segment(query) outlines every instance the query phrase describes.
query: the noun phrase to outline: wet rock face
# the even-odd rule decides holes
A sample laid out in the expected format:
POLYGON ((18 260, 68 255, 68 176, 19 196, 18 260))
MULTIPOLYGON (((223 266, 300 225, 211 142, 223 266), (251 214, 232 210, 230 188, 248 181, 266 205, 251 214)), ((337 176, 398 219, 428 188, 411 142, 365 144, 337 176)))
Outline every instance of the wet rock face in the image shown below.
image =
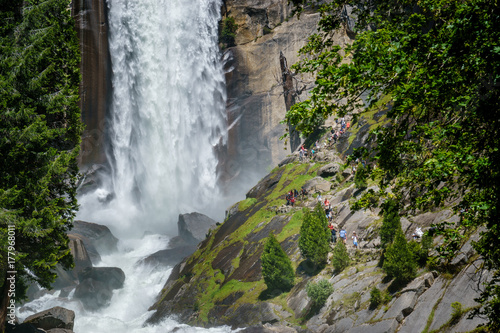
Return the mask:
POLYGON ((104 147, 105 139, 105 125, 106 107, 111 88, 111 65, 108 42, 108 25, 106 0, 73 0, 72 5, 72 13, 75 20, 76 31, 80 41, 81 59, 80 67, 82 78, 80 86, 80 107, 85 128, 82 138, 82 147, 79 158, 80 166, 90 165, 96 163, 102 163, 106 160, 104 147))

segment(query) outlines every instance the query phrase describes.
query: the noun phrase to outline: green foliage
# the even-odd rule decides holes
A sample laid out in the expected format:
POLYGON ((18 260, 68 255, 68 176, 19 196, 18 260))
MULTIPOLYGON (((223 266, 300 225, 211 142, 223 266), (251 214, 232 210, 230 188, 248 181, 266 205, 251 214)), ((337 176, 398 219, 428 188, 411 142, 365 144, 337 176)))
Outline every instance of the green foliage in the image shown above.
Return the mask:
POLYGON ((262 266, 262 274, 268 289, 273 293, 276 291, 288 291, 294 286, 294 271, 291 262, 272 233, 267 238, 261 258, 262 266))
POLYGON ((349 253, 348 255, 347 249, 344 243, 340 240, 338 241, 337 241, 335 246, 333 250, 332 259, 332 264, 336 272, 340 272, 349 266, 350 262, 349 253))
MULTIPOLYGON (((456 200, 457 209, 466 208, 461 225, 456 228, 444 224, 440 231, 445 236, 444 253, 450 259, 458 250, 464 230, 485 226, 487 230, 474 246, 485 261, 486 270, 500 271, 500 248, 492 246, 500 241, 499 216, 500 156, 500 34, 500 5, 498 0, 443 1, 391 0, 382 1, 340 0, 318 5, 321 16, 318 33, 310 37, 309 42, 301 51, 304 56, 302 61, 294 66, 296 72, 316 74, 316 85, 308 99, 296 104, 287 112, 285 122, 294 126, 306 136, 331 115, 341 116, 358 109, 367 110, 384 96, 392 97, 386 116, 391 126, 381 126, 373 131, 372 136, 374 150, 364 152, 364 156, 374 158, 383 174, 379 185, 382 197, 388 185, 396 198, 405 200, 405 207, 409 212, 422 211, 456 200), (352 6, 356 21, 354 42, 344 50, 334 45, 332 31, 346 25, 344 10, 346 5, 352 6), (365 100, 358 97, 364 93, 369 94, 365 100)), ((494 287, 500 280, 491 280, 479 300, 486 306, 477 312, 488 316, 490 329, 500 332, 500 289, 494 287)), ((307 5, 318 1, 292 0, 298 12, 307 5)))
POLYGON ((462 316, 465 311, 464 310, 461 303, 459 302, 454 302, 451 304, 452 310, 451 322, 455 322, 459 320, 462 316))
POLYGON ((383 218, 382 225, 380 231, 381 245, 384 249, 392 242, 397 231, 401 229, 401 225, 398 206, 397 202, 393 199, 388 199, 383 205, 383 218))
MULTIPOLYGON (((73 265, 66 234, 71 227, 77 209, 76 194, 77 158, 82 127, 78 105, 80 76, 79 71, 79 44, 67 0, 40 1, 0 0, 0 15, 2 23, 0 29, 0 167, 0 228, 1 244, 5 244, 7 226, 15 226, 15 268, 17 272, 16 287, 16 299, 22 299, 28 281, 35 281, 42 287, 49 288, 56 276, 53 270, 58 263, 67 268, 73 265)), ((0 251, 1 261, 5 262, 7 247, 1 246, 0 251)), ((5 278, 3 269, 1 278, 5 278)))
POLYGON ((417 262, 420 267, 425 267, 427 264, 429 248, 430 249, 432 245, 432 237, 426 234, 425 233, 422 237, 421 242, 413 241, 413 240, 408 243, 410 250, 413 254, 416 262, 417 262))
POLYGON ((306 286, 306 290, 308 297, 312 300, 313 308, 318 309, 322 308, 329 296, 333 293, 334 289, 330 282, 324 279, 320 279, 317 283, 309 281, 306 286))
POLYGON ((312 212, 306 208, 304 208, 304 218, 300 230, 300 236, 298 245, 303 257, 310 261, 315 267, 321 267, 325 265, 327 260, 327 256, 330 248, 329 243, 331 234, 328 228, 328 222, 321 204, 319 201, 315 208, 312 212))
POLYGON ((382 294, 380 290, 378 288, 374 287, 373 287, 370 292, 370 308, 373 308, 371 309, 377 308, 381 303, 382 305, 382 294))
POLYGON ((360 162, 357 166, 355 175, 354 176, 354 182, 356 186, 356 188, 361 189, 365 189, 368 185, 367 186, 367 181, 369 173, 368 172, 367 167, 364 167, 360 162))
POLYGON ((394 278, 397 285, 404 284, 412 280, 416 276, 417 268, 416 260, 400 228, 396 233, 394 240, 386 249, 384 257, 383 269, 389 277, 394 278))
POLYGON ((220 36, 220 40, 224 45, 226 47, 230 47, 235 46, 235 40, 236 34, 235 34, 238 28, 238 26, 235 22, 235 18, 229 16, 222 20, 222 27, 220 36))

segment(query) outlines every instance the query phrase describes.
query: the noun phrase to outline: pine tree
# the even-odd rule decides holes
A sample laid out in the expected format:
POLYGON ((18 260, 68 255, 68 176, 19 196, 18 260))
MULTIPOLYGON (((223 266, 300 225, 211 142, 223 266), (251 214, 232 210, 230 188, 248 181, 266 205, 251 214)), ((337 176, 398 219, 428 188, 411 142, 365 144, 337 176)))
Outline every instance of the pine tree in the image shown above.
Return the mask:
MULTIPOLYGON (((76 200, 76 179, 78 172, 77 161, 82 127, 78 105, 80 76, 79 71, 79 44, 67 0, 42 1, 38 0, 0 0, 0 51, 0 179, 0 260, 2 264, 0 272, 0 299, 9 301, 4 265, 9 257, 13 257, 15 264, 8 271, 17 271, 15 300, 23 299, 28 282, 33 281, 48 289, 57 276, 52 269, 59 263, 66 268, 71 267, 73 262, 66 233, 71 227, 78 206, 76 200), (11 242, 7 235, 15 231, 15 241, 11 242), (7 243, 14 251, 7 253, 7 243)), ((0 332, 4 321, 5 309, 3 302, 0 311, 0 332)))
POLYGON ((385 252, 385 259, 383 265, 383 269, 389 277, 395 278, 395 282, 398 284, 403 284, 408 282, 415 278, 417 270, 417 263, 414 254, 413 254, 400 227, 395 236, 393 243, 388 246, 385 252))
POLYGON ((321 204, 319 201, 312 213, 309 209, 304 209, 304 215, 303 222, 300 229, 299 247, 303 256, 313 264, 317 268, 324 266, 327 260, 327 256, 331 246, 329 245, 331 233, 328 227, 328 222, 324 211, 321 204))
POLYGON ((349 266, 350 261, 349 254, 348 255, 347 249, 343 241, 338 241, 333 249, 332 264, 335 270, 335 271, 340 272, 349 266))
POLYGON ((288 291, 294 286, 294 271, 290 260, 272 233, 271 232, 264 246, 263 253, 261 257, 262 273, 265 282, 269 291, 273 292, 276 291, 288 291))
POLYGON ((401 227, 401 225, 397 202, 393 199, 388 199, 383 206, 383 219, 382 226, 380 232, 381 244, 383 248, 387 248, 385 247, 392 242, 396 233, 401 227))

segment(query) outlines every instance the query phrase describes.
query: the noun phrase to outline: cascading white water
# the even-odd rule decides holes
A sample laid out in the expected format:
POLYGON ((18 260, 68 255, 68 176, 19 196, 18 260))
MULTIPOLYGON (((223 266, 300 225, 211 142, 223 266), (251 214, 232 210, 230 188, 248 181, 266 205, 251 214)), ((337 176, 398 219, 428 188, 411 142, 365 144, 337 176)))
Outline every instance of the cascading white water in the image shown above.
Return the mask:
POLYGON ((76 311, 75 332, 107 333, 112 331, 131 332, 168 332, 175 328, 177 332, 230 332, 228 327, 205 329, 182 325, 168 318, 156 326, 141 327, 149 315, 148 311, 170 274, 170 269, 159 270, 137 263, 146 256, 166 247, 170 235, 175 234, 178 214, 195 211, 216 217, 223 214, 226 203, 219 199, 216 170, 218 161, 214 149, 218 143, 225 143, 226 135, 224 72, 217 43, 217 28, 222 0, 108 0, 113 93, 111 125, 111 149, 108 156, 113 172, 106 180, 103 187, 95 192, 79 196, 80 210, 76 218, 106 225, 120 240, 118 252, 103 257, 99 266, 121 267, 126 275, 124 289, 115 290, 110 306, 97 312, 87 311, 73 297, 59 298, 58 293, 42 297, 27 304, 18 314, 19 319, 57 305, 76 311), (96 200, 112 192, 115 197, 108 203, 104 204, 96 200), (143 236, 147 230, 155 233, 143 236))
POLYGON ((90 204, 91 198, 83 198, 81 217, 96 221, 104 219, 120 230, 133 229, 139 219, 142 232, 145 228, 158 232, 171 232, 176 230, 177 214, 196 211, 212 215, 216 214, 218 193, 216 169, 218 161, 213 148, 219 143, 225 143, 226 135, 224 74, 217 43, 217 24, 220 17, 221 0, 109 0, 110 47, 113 75, 113 97, 110 140, 112 149, 109 159, 112 165, 112 178, 106 190, 114 193, 115 198, 106 209, 108 214, 90 204))

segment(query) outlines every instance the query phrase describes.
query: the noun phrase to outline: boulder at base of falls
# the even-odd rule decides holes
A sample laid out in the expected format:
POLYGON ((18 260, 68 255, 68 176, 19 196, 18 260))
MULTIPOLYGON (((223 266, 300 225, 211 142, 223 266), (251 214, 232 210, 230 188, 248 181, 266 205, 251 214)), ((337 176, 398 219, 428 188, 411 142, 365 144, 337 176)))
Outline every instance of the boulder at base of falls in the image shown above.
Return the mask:
POLYGON ((95 264, 101 260, 100 254, 106 254, 111 253, 117 250, 118 239, 112 234, 108 227, 101 225, 78 220, 74 221, 72 230, 68 234, 69 237, 78 238, 82 240, 89 256, 93 264, 95 264))
POLYGON ((82 240, 78 237, 74 235, 68 235, 69 241, 69 247, 72 255, 74 259, 74 268, 71 270, 65 270, 60 264, 56 265, 57 280, 51 286, 55 289, 62 289, 67 287, 76 286, 78 279, 78 274, 83 270, 88 267, 92 267, 92 263, 84 244, 82 240))
POLYGON ((75 290, 74 297, 80 300, 86 309, 93 310, 108 306, 112 296, 112 290, 122 288, 125 280, 125 274, 120 268, 112 267, 98 267, 90 268, 91 267, 85 269, 78 275, 80 283, 75 290))
POLYGON ((188 243, 193 244, 197 244, 206 238, 206 236, 210 229, 216 226, 216 221, 215 221, 207 216, 196 212, 186 214, 179 214, 178 227, 179 236, 188 243))
POLYGON ((72 330, 74 326, 75 312, 58 306, 52 308, 30 316, 25 319, 24 322, 32 325, 38 328, 45 330, 57 329, 67 329, 72 330))

